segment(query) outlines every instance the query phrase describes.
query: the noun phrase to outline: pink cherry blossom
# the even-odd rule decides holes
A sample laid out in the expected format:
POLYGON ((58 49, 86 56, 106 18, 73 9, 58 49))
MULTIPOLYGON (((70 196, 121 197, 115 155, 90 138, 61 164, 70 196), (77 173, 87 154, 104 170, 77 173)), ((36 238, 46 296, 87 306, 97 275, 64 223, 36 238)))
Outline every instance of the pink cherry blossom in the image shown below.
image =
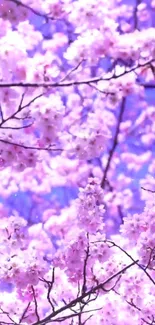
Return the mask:
POLYGON ((0 221, 0 324, 42 325, 40 324, 89 325, 153 325, 155 321, 155 190, 154 172, 155 114, 154 100, 155 52, 154 1, 129 3, 123 0, 79 0, 75 1, 67 0, 0 0, 0 221))

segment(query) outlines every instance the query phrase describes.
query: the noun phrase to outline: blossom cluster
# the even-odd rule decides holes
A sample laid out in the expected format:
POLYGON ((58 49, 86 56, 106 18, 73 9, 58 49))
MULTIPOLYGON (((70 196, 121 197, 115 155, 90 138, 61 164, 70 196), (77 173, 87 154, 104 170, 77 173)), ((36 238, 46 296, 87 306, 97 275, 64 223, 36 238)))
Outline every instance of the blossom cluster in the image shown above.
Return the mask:
POLYGON ((28 19, 28 12, 25 8, 21 6, 20 9, 20 13, 17 17, 17 13, 18 7, 16 3, 12 1, 8 1, 2 0, 0 4, 0 17, 5 20, 9 20, 12 24, 16 24, 27 19, 28 19))
POLYGON ((79 226, 81 229, 85 229, 90 233, 97 233, 103 225, 103 216, 105 211, 104 208, 104 195, 103 191, 100 186, 98 179, 91 179, 91 177, 88 181, 88 186, 87 184, 86 188, 80 190, 79 196, 77 200, 76 199, 76 204, 77 218, 79 226))
POLYGON ((23 219, 17 216, 13 217, 1 219, 2 223, 0 231, 1 233, 0 251, 1 257, 0 277, 1 281, 4 281, 10 283, 15 284, 17 288, 24 288, 28 285, 35 285, 39 282, 39 277, 43 276, 46 271, 47 266, 41 255, 35 248, 36 247, 31 247, 29 243, 30 239, 26 228, 27 222, 23 219))

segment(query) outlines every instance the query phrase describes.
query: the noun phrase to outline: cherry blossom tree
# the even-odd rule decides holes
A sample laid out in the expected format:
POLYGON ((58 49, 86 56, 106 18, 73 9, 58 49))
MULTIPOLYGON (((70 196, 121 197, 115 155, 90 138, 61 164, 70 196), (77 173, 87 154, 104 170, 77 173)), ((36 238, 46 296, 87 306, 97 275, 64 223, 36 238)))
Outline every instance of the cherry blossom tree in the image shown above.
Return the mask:
POLYGON ((136 325, 155 324, 155 183, 154 177, 155 165, 155 99, 154 95, 155 83, 155 0, 146 1, 136 0, 129 3, 122 0, 75 0, 0 0, 0 195, 0 257, 0 281, 1 285, 0 298, 0 325, 40 325, 61 323, 65 325, 136 325))

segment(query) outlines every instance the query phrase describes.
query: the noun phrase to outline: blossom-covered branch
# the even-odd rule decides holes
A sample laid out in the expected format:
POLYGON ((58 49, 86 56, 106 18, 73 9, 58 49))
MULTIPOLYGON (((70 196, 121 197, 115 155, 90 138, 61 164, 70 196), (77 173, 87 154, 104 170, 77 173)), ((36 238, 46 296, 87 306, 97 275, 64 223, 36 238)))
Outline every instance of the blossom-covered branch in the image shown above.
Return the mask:
POLYGON ((151 60, 144 63, 138 63, 137 65, 130 69, 126 69, 126 67, 123 73, 117 74, 115 72, 111 74, 111 73, 106 77, 105 75, 105 77, 101 75, 101 76, 89 79, 83 80, 73 80, 66 82, 41 82, 0 82, 0 88, 17 87, 32 88, 36 88, 40 87, 47 88, 66 87, 72 86, 83 85, 88 85, 94 83, 96 83, 102 81, 109 81, 113 79, 119 79, 119 78, 128 74, 135 71, 140 68, 149 66, 151 63, 155 62, 154 58, 153 60, 152 58, 151 60))

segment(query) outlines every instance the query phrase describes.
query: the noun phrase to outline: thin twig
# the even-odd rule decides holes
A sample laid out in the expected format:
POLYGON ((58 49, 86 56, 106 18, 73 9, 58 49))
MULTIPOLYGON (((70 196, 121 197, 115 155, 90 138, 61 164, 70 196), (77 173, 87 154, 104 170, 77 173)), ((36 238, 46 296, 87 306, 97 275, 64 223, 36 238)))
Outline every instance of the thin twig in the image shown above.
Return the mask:
POLYGON ((0 142, 15 146, 30 150, 34 150, 45 151, 61 151, 64 149, 58 148, 45 147, 43 148, 44 147, 40 147, 26 146, 27 145, 17 143, 11 142, 8 140, 0 139, 0 142))

